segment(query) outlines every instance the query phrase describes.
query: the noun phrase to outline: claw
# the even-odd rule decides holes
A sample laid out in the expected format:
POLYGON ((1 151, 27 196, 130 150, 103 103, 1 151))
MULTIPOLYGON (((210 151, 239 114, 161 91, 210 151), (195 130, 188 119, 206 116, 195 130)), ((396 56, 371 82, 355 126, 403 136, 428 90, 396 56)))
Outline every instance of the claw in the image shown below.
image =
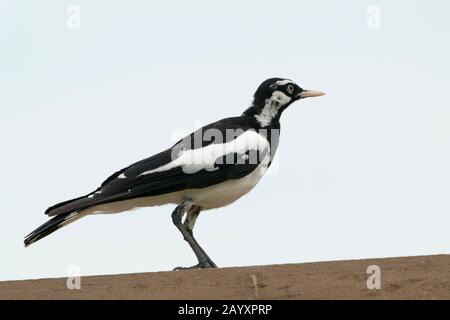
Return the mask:
POLYGON ((188 270, 199 269, 216 268, 218 267, 213 263, 212 264, 209 262, 205 262, 203 263, 199 263, 193 266, 189 267, 180 267, 180 266, 173 269, 173 271, 188 270))

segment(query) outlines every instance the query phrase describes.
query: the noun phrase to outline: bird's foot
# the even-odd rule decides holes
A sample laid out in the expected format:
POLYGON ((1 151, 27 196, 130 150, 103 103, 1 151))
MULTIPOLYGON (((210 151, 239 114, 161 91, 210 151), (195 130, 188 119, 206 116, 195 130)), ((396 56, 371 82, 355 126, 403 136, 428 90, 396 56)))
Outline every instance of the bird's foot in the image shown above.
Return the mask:
POLYGON ((189 267, 177 267, 172 270, 174 271, 187 270, 198 269, 217 268, 217 267, 210 259, 209 261, 201 262, 193 266, 189 267))

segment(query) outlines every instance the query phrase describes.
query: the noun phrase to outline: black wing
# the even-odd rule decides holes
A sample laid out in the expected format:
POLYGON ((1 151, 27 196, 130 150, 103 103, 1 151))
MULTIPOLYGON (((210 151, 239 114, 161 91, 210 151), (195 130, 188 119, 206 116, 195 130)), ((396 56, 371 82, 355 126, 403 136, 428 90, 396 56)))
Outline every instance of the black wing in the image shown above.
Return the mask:
POLYGON ((246 131, 252 129, 252 123, 244 117, 225 119, 202 128, 176 143, 173 147, 155 155, 135 163, 115 173, 105 180, 97 190, 89 195, 56 205, 48 209, 45 213, 51 216, 69 212, 82 210, 96 205, 142 197, 153 196, 194 188, 203 188, 232 179, 238 179, 247 175, 257 168, 268 151, 247 150, 237 153, 233 152, 217 157, 212 168, 204 169, 191 173, 186 173, 181 165, 158 172, 151 172, 174 161, 182 151, 199 149, 214 144, 218 144, 231 141, 246 131), (228 130, 234 130, 235 134, 231 135, 228 130), (213 132, 208 136, 207 132, 213 132), (218 138, 221 134, 222 138, 218 138))

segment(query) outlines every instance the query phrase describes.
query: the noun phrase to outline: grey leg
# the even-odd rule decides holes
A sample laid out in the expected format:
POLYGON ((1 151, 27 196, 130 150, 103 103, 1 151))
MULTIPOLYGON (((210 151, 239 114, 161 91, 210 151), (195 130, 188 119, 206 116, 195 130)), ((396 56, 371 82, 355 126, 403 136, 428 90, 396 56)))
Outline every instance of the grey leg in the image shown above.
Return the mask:
POLYGON ((172 214, 172 219, 175 226, 179 229, 183 236, 184 240, 188 242, 199 262, 197 265, 190 267, 186 268, 180 267, 175 268, 174 270, 188 269, 199 268, 213 268, 217 267, 214 263, 200 246, 193 236, 193 229, 196 220, 200 212, 200 208, 194 205, 191 201, 185 200, 179 205, 175 209, 172 214), (187 216, 183 224, 182 218, 187 212, 187 216))
POLYGON ((187 212, 186 218, 183 223, 183 224, 186 230, 193 236, 193 229, 195 225, 197 219, 199 215, 201 210, 200 207, 193 205, 192 205, 187 212))
POLYGON ((200 213, 201 209, 200 207, 193 205, 192 205, 188 211, 186 217, 186 218, 183 224, 186 229, 190 234, 193 240, 197 245, 199 249, 203 252, 203 254, 206 258, 210 266, 215 268, 217 267, 215 264, 202 248, 200 246, 196 240, 193 235, 193 229, 195 225, 195 223, 200 213))

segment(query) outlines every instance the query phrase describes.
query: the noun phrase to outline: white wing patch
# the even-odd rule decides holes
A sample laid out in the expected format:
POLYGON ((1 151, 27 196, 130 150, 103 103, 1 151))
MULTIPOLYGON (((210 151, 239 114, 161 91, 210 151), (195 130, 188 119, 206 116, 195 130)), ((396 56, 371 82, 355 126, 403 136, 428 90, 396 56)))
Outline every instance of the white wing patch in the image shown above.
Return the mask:
POLYGON ((139 176, 147 175, 153 173, 167 171, 177 167, 181 167, 183 172, 187 174, 193 174, 202 170, 213 171, 217 169, 214 166, 217 159, 231 153, 243 154, 250 150, 256 150, 260 152, 268 151, 267 152, 263 161, 268 163, 270 158, 270 145, 267 139, 263 136, 252 130, 248 130, 233 140, 222 144, 211 144, 205 147, 192 150, 183 150, 180 154, 178 158, 167 164, 159 167, 155 169, 143 172, 139 176))
POLYGON ((98 191, 96 191, 88 196, 89 199, 95 198, 93 197, 102 193, 102 191, 100 190, 98 191))

